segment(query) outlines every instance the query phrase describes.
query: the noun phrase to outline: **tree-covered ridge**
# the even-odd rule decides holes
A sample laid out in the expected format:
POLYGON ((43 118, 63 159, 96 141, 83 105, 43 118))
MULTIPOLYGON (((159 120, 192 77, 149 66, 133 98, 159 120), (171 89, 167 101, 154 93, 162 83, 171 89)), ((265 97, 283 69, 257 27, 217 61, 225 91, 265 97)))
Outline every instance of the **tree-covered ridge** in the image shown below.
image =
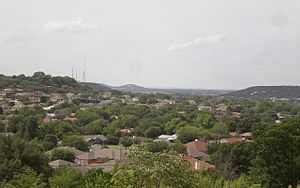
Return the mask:
POLYGON ((282 98, 291 99, 295 99, 300 98, 300 86, 253 86, 255 87, 250 87, 246 89, 242 90, 235 91, 230 93, 226 94, 226 96, 230 96, 248 98, 257 98, 264 99, 275 98, 284 99, 282 98))
POLYGON ((36 72, 31 76, 26 76, 23 74, 10 76, 0 75, 0 86, 3 90, 8 88, 13 89, 22 89, 28 91, 40 91, 48 94, 53 92, 66 93, 70 92, 75 93, 82 93, 91 92, 94 90, 93 89, 85 85, 78 82, 74 79, 70 77, 66 76, 52 76, 48 74, 46 74, 42 72, 36 72))

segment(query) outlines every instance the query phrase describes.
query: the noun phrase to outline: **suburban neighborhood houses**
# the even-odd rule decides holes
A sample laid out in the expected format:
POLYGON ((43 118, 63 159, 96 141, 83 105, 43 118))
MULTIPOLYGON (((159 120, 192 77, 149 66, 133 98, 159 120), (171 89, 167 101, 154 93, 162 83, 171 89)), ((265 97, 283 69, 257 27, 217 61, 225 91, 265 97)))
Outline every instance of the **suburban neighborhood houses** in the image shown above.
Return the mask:
MULTIPOLYGON (((39 72, 30 77, 22 76, 2 77, 3 86, 0 90, 0 148, 2 161, 11 161, 2 165, 11 169, 11 173, 16 169, 22 169, 18 165, 25 167, 29 166, 36 173, 45 174, 50 173, 50 182, 54 182, 51 178, 62 178, 70 176, 95 179, 95 175, 99 178, 107 177, 110 183, 114 183, 132 185, 127 178, 145 180, 150 184, 147 178, 155 174, 156 182, 162 179, 166 182, 173 178, 180 179, 182 185, 187 188, 191 183, 195 183, 194 187, 204 187, 205 182, 216 183, 220 182, 223 184, 245 182, 244 176, 248 176, 251 170, 258 167, 252 163, 255 158, 257 148, 263 153, 261 143, 268 144, 270 137, 277 137, 271 142, 276 142, 280 135, 288 135, 284 126, 295 126, 299 123, 289 123, 293 117, 297 117, 300 112, 299 104, 295 102, 262 100, 258 99, 234 98, 226 96, 206 96, 157 93, 134 93, 117 91, 106 88, 96 89, 67 77, 55 77, 39 72), (15 163, 11 159, 20 161, 15 163)), ((8 175, 2 173, 3 179, 7 176, 11 179, 16 175, 12 173, 8 175)), ((60 180, 57 180, 54 187, 58 187, 60 180)), ((272 144, 263 148, 273 148, 272 144)), ((291 141, 296 137, 290 136, 291 141)), ((289 144, 281 141, 277 143, 289 144)), ((30 173, 20 171, 16 173, 30 173)))
MULTIPOLYGON (((70 92, 64 93, 59 93, 55 92, 46 94, 47 93, 37 90, 33 91, 29 91, 19 88, 15 89, 7 88, 2 88, 0 91, 0 102, 3 114, 9 115, 25 107, 41 106, 46 115, 43 119, 43 123, 57 122, 62 120, 74 124, 78 124, 78 114, 73 112, 65 112, 56 110, 59 106, 67 104, 79 103, 82 111, 93 108, 104 108, 114 103, 133 105, 140 105, 158 109, 181 102, 176 99, 164 99, 156 98, 148 102, 147 101, 139 100, 139 96, 128 94, 115 95, 114 93, 108 91, 100 92, 96 95, 91 96, 81 93, 74 93, 70 92)), ((82 151, 73 147, 63 146, 56 148, 70 151, 75 156, 75 160, 71 162, 60 159, 52 161, 48 164, 53 168, 57 168, 66 165, 82 172, 86 172, 90 169, 100 168, 106 171, 112 170, 116 164, 126 161, 126 153, 129 149, 121 146, 117 149, 111 148, 107 145, 111 142, 103 135, 81 135, 82 140, 88 145, 89 151, 82 151)), ((196 139, 185 144, 186 150, 186 154, 182 155, 182 158, 190 163, 192 170, 205 170, 216 167, 209 163, 209 154, 207 154, 208 145, 214 143, 222 143, 251 142, 251 132, 239 135, 233 133, 234 137, 228 138, 222 138, 218 140, 200 140, 196 139)), ((228 105, 221 103, 216 103, 212 101, 207 101, 204 103, 199 103, 194 100, 187 99, 188 104, 195 107, 198 111, 211 113, 216 112, 216 118, 222 118, 228 109, 228 105)), ((127 135, 131 143, 144 143, 146 138, 139 135, 134 135, 135 129, 132 127, 124 127, 120 131, 122 134, 127 135)), ((172 135, 162 134, 153 139, 156 142, 164 142, 174 144, 177 140, 178 136, 175 134, 172 135)), ((229 115, 233 118, 241 119, 241 112, 231 111, 229 115)), ((181 110, 180 115, 185 116, 187 112, 181 110)), ((51 150, 45 153, 51 155, 51 150)), ((113 118, 118 119, 118 115, 113 118)))

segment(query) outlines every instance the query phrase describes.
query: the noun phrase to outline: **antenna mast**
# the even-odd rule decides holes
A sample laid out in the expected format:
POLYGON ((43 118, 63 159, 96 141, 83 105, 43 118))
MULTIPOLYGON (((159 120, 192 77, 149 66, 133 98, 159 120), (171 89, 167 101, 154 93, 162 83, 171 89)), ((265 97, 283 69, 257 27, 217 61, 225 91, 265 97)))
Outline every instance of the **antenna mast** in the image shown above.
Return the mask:
POLYGON ((72 77, 74 80, 74 67, 72 67, 72 77))
POLYGON ((86 82, 86 60, 85 55, 83 60, 84 64, 84 68, 82 77, 82 81, 85 82, 86 82))
POLYGON ((77 69, 76 70, 76 81, 78 82, 77 69))

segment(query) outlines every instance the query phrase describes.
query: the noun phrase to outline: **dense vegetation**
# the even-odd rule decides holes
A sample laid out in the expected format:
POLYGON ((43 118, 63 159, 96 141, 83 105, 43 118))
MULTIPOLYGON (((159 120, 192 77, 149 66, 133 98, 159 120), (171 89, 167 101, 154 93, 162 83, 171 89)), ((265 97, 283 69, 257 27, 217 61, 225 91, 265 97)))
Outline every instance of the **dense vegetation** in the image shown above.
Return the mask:
POLYGON ((3 88, 8 88, 15 89, 19 88, 24 89, 28 91, 37 91, 35 90, 41 91, 47 93, 57 92, 62 93, 72 92, 76 93, 85 92, 93 92, 93 90, 83 84, 78 83, 74 79, 67 76, 62 77, 60 76, 55 76, 53 77, 42 72, 37 72, 30 76, 26 76, 23 74, 15 76, 10 76, 0 75, 0 87, 3 88))

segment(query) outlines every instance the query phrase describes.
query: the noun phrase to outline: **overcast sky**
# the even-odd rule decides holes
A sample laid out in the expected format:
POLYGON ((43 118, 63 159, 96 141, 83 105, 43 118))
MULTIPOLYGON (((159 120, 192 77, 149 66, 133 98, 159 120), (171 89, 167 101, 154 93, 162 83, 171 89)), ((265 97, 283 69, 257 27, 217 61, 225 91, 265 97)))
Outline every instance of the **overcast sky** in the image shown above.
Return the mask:
POLYGON ((86 56, 87 67, 86 72, 88 81, 100 82, 112 85, 118 85, 132 83, 148 87, 228 89, 240 89, 255 85, 300 85, 300 0, 0 0, 0 59, 1 73, 9 75, 24 73, 30 75, 36 71, 42 71, 55 75, 71 75, 72 67, 78 72, 78 78, 82 79, 83 63, 83 57, 86 56))

